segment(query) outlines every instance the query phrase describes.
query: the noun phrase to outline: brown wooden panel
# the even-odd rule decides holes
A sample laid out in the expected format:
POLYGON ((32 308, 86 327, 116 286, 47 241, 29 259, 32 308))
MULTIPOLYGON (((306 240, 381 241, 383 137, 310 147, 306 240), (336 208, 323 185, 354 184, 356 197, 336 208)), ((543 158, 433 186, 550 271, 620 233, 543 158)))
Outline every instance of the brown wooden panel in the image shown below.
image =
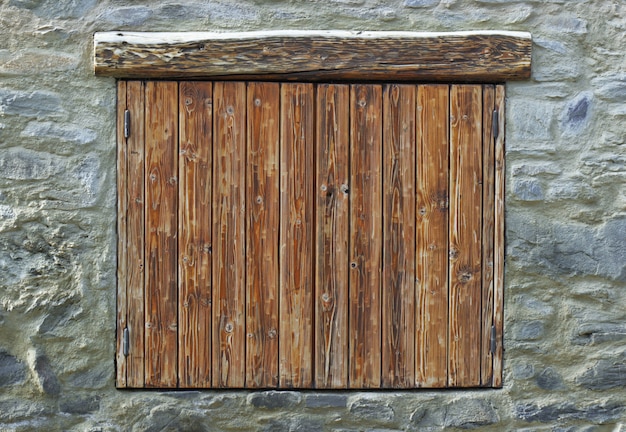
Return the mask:
POLYGON ((314 191, 316 195, 315 279, 315 388, 346 388, 348 384, 348 291, 349 183, 349 86, 324 84, 317 87, 316 136, 316 182, 314 191))
POLYGON ((127 277, 126 281, 127 291, 127 326, 129 330, 129 354, 126 360, 127 364, 127 387, 143 387, 145 383, 145 325, 146 321, 145 312, 145 249, 144 245, 146 240, 145 225, 145 116, 145 83, 138 81, 128 81, 127 86, 127 107, 130 113, 130 126, 131 132, 126 142, 127 168, 126 201, 127 205, 126 222, 126 266, 127 277))
POLYGON ((177 212, 178 184, 177 178, 178 128, 177 118, 178 98, 178 84, 174 82, 146 82, 146 152, 145 161, 146 177, 145 181, 146 195, 146 277, 145 281, 146 297, 146 339, 145 343, 146 387, 175 387, 177 383, 177 300, 178 289, 177 282, 177 212))
POLYGON ((293 30, 239 33, 164 33, 106 32, 94 34, 95 74, 105 76, 154 78, 193 77, 242 77, 323 80, 339 79, 395 81, 399 80, 492 82, 530 78, 532 40, 530 33, 514 32, 463 32, 441 33, 392 32, 297 31, 293 30))
POLYGON ((126 230, 127 222, 127 174, 127 147, 124 132, 124 122, 127 100, 127 81, 118 81, 117 86, 117 116, 116 120, 117 132, 117 257, 117 286, 116 309, 117 316, 116 327, 116 387, 123 388, 127 386, 127 372, 126 357, 124 353, 124 332, 127 327, 127 270, 126 266, 127 252, 127 235, 126 230))
POLYGON ((247 225, 246 328, 247 337, 246 350, 246 387, 276 387, 278 383, 278 298, 279 276, 278 236, 280 187, 279 180, 279 164, 280 86, 276 83, 249 83, 247 91, 247 189, 247 206, 246 221, 247 225))
POLYGON ((416 294, 416 387, 445 387, 447 383, 448 319, 448 214, 449 180, 449 87, 445 85, 422 85, 418 87, 417 110, 417 188, 416 219, 416 277, 417 281, 416 294))
POLYGON ((279 347, 280 367, 280 387, 311 387, 313 371, 313 305, 312 301, 313 291, 313 189, 314 169, 313 164, 314 130, 314 87, 310 84, 281 84, 281 183, 280 262, 280 340, 279 347))
POLYGON ((212 271, 213 283, 213 302, 212 375, 213 387, 243 387, 245 383, 245 212, 245 175, 246 153, 245 133, 246 119, 246 83, 231 83, 215 82, 214 86, 213 171, 214 186, 213 193, 213 267, 212 271))
POLYGON ((382 301, 382 387, 401 388, 413 387, 415 382, 415 232, 415 141, 416 87, 407 85, 386 85, 384 89, 383 102, 383 168, 383 248, 382 301))
POLYGON ((454 387, 478 386, 480 382, 481 293, 481 258, 482 174, 482 90, 481 86, 463 85, 452 85, 450 97, 450 257, 450 272, 449 385, 454 387))
POLYGON ((495 138, 495 182, 494 239, 494 313, 493 324, 495 328, 495 351, 493 355, 493 376, 492 387, 502 387, 503 359, 503 324, 504 290, 505 222, 504 204, 505 192, 505 85, 497 85, 495 89, 495 108, 498 112, 498 132, 495 138))
POLYGON ((350 262, 349 341, 349 385, 353 388, 379 388, 381 379, 381 298, 382 209, 382 88, 378 85, 353 85, 351 89, 350 111, 351 119, 351 135, 350 228, 350 262))
POLYGON ((495 145, 493 133, 493 120, 495 89, 493 85, 484 85, 483 90, 483 124, 483 188, 482 205, 483 209, 482 218, 482 299, 481 306, 482 316, 481 355, 481 386, 491 386, 493 371, 493 362, 491 350, 491 331, 493 323, 493 278, 494 226, 494 202, 495 186, 494 182, 495 160, 495 145))
POLYGON ((180 194, 178 239, 179 247, 179 387, 211 387, 211 382, 211 246, 211 192, 213 187, 211 175, 212 159, 212 84, 208 82, 181 82, 179 90, 179 164, 180 194))

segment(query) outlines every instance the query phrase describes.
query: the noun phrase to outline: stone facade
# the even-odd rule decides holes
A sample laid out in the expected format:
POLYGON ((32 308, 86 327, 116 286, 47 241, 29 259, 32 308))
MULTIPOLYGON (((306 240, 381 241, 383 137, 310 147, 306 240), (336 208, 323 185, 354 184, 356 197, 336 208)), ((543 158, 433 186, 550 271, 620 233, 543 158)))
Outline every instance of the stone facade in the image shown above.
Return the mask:
POLYGON ((462 429, 544 431, 626 431, 626 4, 620 0, 310 0, 133 1, 107 0, 0 0, 0 431, 67 430, 94 431, 401 430, 430 431, 462 429), (144 31, 234 31, 273 29, 327 29, 439 31, 492 29, 531 31, 534 41, 532 80, 507 85, 507 159, 505 323, 505 372, 503 389, 474 391, 278 392, 202 391, 198 392, 119 391, 114 388, 114 347, 116 267, 115 150, 115 80, 95 77, 92 71, 92 32, 118 29, 144 31))

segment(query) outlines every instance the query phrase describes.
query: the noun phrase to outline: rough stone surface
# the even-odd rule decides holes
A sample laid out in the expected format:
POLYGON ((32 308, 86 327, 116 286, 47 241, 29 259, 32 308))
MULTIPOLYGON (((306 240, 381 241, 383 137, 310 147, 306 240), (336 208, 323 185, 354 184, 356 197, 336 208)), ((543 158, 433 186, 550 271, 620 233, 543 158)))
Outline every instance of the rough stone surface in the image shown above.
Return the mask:
POLYGON ((622 432, 626 424, 626 289, 626 75, 623 56, 626 43, 626 5, 621 1, 515 0, 402 0, 393 2, 374 0, 291 1, 287 0, 153 0, 0 0, 0 430, 9 432, 54 431, 114 432, 119 431, 423 431, 464 430, 544 432, 622 432), (504 374, 503 389, 348 392, 344 391, 122 391, 114 388, 116 251, 116 219, 115 80, 93 76, 92 45, 94 31, 239 31, 278 29, 316 29, 437 31, 494 29, 530 31, 534 37, 532 76, 528 81, 506 83, 506 232, 504 374))

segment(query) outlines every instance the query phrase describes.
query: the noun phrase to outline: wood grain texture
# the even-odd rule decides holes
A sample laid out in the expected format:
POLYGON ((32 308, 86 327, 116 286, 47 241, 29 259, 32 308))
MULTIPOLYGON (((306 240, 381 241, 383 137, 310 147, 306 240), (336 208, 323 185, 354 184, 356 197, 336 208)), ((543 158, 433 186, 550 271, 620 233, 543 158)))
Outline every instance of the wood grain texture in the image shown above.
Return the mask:
POLYGON ((417 104, 417 189, 416 216, 416 275, 417 279, 416 296, 416 386, 440 388, 447 386, 448 316, 448 250, 449 190, 449 85, 419 85, 418 89, 417 104))
POLYGON ((452 85, 450 92, 450 259, 449 275, 450 279, 449 296, 449 369, 448 384, 452 387, 478 386, 480 382, 481 293, 481 257, 482 179, 482 87, 474 85, 452 85))
POLYGON ((132 78, 238 78, 301 80, 330 80, 337 79, 398 80, 495 82, 530 78, 532 40, 530 34, 519 32, 461 32, 443 33, 314 31, 297 31, 234 33, 140 33, 119 32, 97 32, 94 37, 94 67, 96 75, 132 78))
POLYGON ((497 388, 502 387, 503 361, 504 291, 505 224, 505 210, 504 206, 505 194, 505 85, 497 85, 495 89, 495 108, 498 112, 499 126, 497 135, 495 139, 495 182, 494 239, 494 313, 493 324, 495 328, 495 351, 493 355, 493 377, 492 386, 497 388))
POLYGON ((494 203, 495 186, 494 182, 495 160, 495 143, 493 131, 493 121, 495 90, 493 85, 484 85, 483 90, 483 122, 483 191, 482 204, 483 208, 482 221, 482 294, 481 309, 482 313, 481 358, 481 386, 490 386, 493 378, 493 360, 491 350, 491 331, 493 323, 493 301, 494 287, 493 283, 494 251, 494 203))
POLYGON ((179 386, 183 388, 195 388, 211 387, 211 304, 212 300, 211 281, 211 192, 213 188, 212 179, 212 113, 213 109, 212 86, 211 82, 181 82, 179 90, 179 177, 180 181, 178 242, 179 287, 179 386))
POLYGON ((124 332, 127 327, 127 236, 126 230, 128 201, 127 188, 128 177, 127 168, 126 138, 124 132, 124 122, 127 99, 127 81, 118 81, 117 86, 117 114, 116 118, 117 134, 116 139, 117 145, 117 263, 116 332, 116 375, 115 382, 117 388, 125 388, 127 384, 127 373, 126 356, 124 352, 124 332))
POLYGON ((249 83, 247 93, 247 185, 246 189, 247 211, 246 216, 247 230, 246 327, 247 338, 246 349, 246 388, 274 387, 278 386, 278 345, 279 255, 278 251, 279 237, 280 186, 279 167, 280 84, 276 83, 249 83))
POLYGON ((350 110, 351 122, 351 132, 350 231, 350 257, 349 344, 349 384, 351 388, 379 388, 381 379, 381 303, 382 201, 382 88, 378 85, 352 85, 351 90, 350 110))
POLYGON ((383 259, 382 284, 382 386, 388 388, 406 388, 414 386, 415 348, 415 146, 416 86, 408 85, 385 85, 383 96, 383 259))
POLYGON ((314 191, 316 197, 315 274, 315 388, 346 388, 348 384, 348 275, 349 263, 348 256, 349 216, 349 86, 322 84, 317 88, 316 141, 316 181, 314 191))
POLYGON ((305 388, 311 386, 313 375, 313 279, 313 190, 314 168, 313 164, 314 130, 314 87, 310 84, 281 84, 281 135, 280 139, 281 153, 280 158, 281 162, 280 281, 280 336, 279 351, 280 363, 279 370, 281 387, 305 388))
POLYGON ((145 225, 146 233, 145 251, 146 261, 146 277, 145 282, 146 296, 145 387, 175 387, 177 383, 177 320, 178 289, 177 278, 177 226, 178 172, 177 168, 178 152, 178 124, 177 120, 178 96, 178 84, 174 82, 146 82, 146 152, 145 157, 146 221, 145 225))
POLYGON ((246 140, 246 83, 230 83, 216 82, 214 86, 213 171, 214 186, 213 193, 213 267, 212 271, 213 283, 213 330, 212 377, 213 387, 243 387, 245 383, 245 239, 245 213, 246 209, 245 194, 246 140))
POLYGON ((145 83, 138 81, 128 81, 127 86, 127 107, 130 112, 130 120, 131 132, 126 142, 127 168, 126 201, 127 205, 126 222, 126 270, 127 278, 126 282, 127 292, 127 326, 129 330, 129 354, 127 358, 127 386, 136 388, 145 386, 145 329, 146 325, 145 308, 145 245, 146 240, 145 225, 145 112, 145 83))

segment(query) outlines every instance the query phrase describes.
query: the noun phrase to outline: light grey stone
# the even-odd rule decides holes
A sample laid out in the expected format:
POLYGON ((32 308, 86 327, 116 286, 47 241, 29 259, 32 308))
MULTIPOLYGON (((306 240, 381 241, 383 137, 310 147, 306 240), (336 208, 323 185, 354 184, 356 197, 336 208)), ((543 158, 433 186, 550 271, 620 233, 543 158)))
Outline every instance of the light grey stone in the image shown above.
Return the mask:
POLYGON ((469 399, 465 398, 454 402, 447 406, 444 423, 445 428, 453 427, 465 429, 474 429, 482 426, 491 425, 499 422, 499 416, 493 407, 489 402, 479 399, 469 399))
POLYGON ((0 204, 0 219, 13 219, 16 217, 16 213, 14 208, 8 205, 0 204))
POLYGON ((591 82, 596 89, 595 94, 601 99, 610 102, 619 102, 623 103, 626 102, 626 73, 618 73, 605 76, 594 78, 591 82))
POLYGON ((531 161, 513 165, 511 169, 512 176, 516 177, 523 176, 545 176, 552 178, 557 175, 562 174, 563 170, 556 162, 531 161))
POLYGON ((594 345, 625 340, 626 338, 626 324, 611 322, 593 322, 581 324, 576 330, 573 342, 578 345, 594 345))
POLYGON ((0 349, 0 388, 20 383, 26 379, 26 373, 24 364, 6 351, 0 349))
POLYGON ((573 178, 569 179, 560 179, 549 183, 549 187, 546 195, 546 199, 551 201, 566 200, 591 201, 597 196, 595 191, 587 184, 585 179, 577 178, 573 178))
POLYGON ((20 135, 24 137, 33 137, 60 140, 61 141, 82 145, 93 142, 97 137, 96 132, 88 128, 71 125, 48 122, 29 122, 20 135))
POLYGON ((58 19, 79 18, 84 16, 96 6, 98 0, 11 0, 10 4, 17 7, 29 9, 33 11, 38 16, 49 19, 58 19))
POLYGON ((42 74, 48 74, 52 72, 68 71, 77 69, 81 59, 75 55, 60 53, 50 50, 39 50, 26 50, 17 52, 8 59, 0 64, 0 74, 7 75, 42 74))
POLYGON ((64 163, 63 159, 57 156, 48 153, 40 152, 19 148, 11 148, 0 153, 0 178, 15 180, 42 180, 47 179, 62 171, 64 163))
POLYGON ((575 16, 560 14, 561 15, 549 17, 543 21, 549 31, 559 34, 566 33, 571 33, 579 35, 587 34, 588 30, 588 21, 575 16))
POLYGON ((533 403, 519 404, 514 408, 518 417, 524 420, 545 423, 568 419, 587 420, 601 424, 620 419, 621 416, 625 409, 623 404, 610 403, 605 405, 597 404, 582 406, 577 406, 569 401, 541 406, 533 403))
POLYGON ((46 91, 40 91, 26 92, 0 88, 0 115, 15 115, 27 117, 35 117, 39 118, 46 117, 57 117, 64 111, 61 105, 61 99, 58 94, 46 91))
POLYGON ((533 365, 529 364, 514 364, 512 370, 514 378, 518 379, 523 380, 531 378, 535 375, 535 371, 533 365))
POLYGON ((439 4, 441 0, 405 0, 404 2, 404 6, 410 8, 426 8, 435 6, 439 4))
POLYGON ((540 38, 534 38, 533 43, 542 48, 561 54, 567 54, 568 50, 566 46, 561 42, 557 40, 552 40, 540 38))
POLYGON ((146 6, 139 5, 135 6, 111 8, 107 10, 98 17, 105 22, 120 26, 137 26, 142 24, 150 18, 153 14, 153 10, 146 6))
POLYGON ((520 98, 512 100, 507 108, 507 130, 513 140, 519 145, 528 145, 536 142, 547 141, 552 139, 551 130, 554 114, 554 109, 552 105, 533 100, 525 100, 520 98))

